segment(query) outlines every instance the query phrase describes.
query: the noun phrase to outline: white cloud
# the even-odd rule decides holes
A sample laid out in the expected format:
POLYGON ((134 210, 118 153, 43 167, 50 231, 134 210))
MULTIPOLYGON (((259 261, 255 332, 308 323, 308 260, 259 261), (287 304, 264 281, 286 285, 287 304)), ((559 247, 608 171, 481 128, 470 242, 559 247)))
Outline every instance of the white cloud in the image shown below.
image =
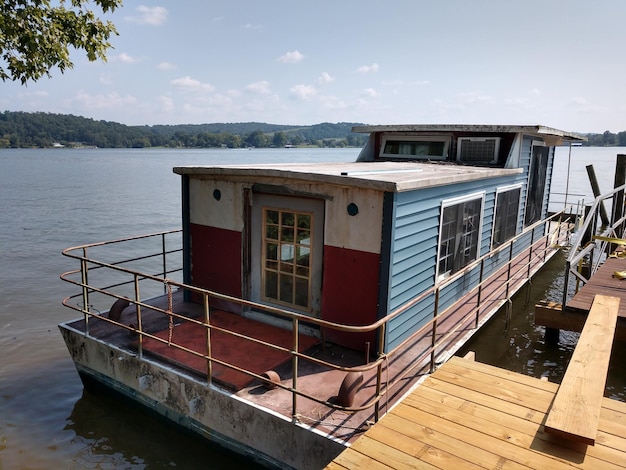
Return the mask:
POLYGON ((444 114, 452 110, 457 111, 464 110, 465 106, 459 103, 451 104, 443 100, 439 99, 433 99, 430 104, 431 106, 437 114, 444 114))
POLYGON ((248 23, 244 25, 243 28, 244 29, 252 31, 260 31, 263 29, 261 25, 257 25, 249 23, 248 23))
POLYGON ((397 79, 392 80, 386 80, 381 83, 386 86, 424 86, 432 84, 429 80, 411 80, 397 79))
POLYGON ((176 68, 176 66, 175 65, 168 62, 162 62, 157 65, 157 69, 163 71, 172 70, 176 68))
POLYGON ((78 103, 79 107, 91 110, 100 109, 110 109, 119 108, 130 105, 135 105, 138 101, 134 96, 128 95, 123 96, 115 92, 104 94, 91 95, 82 91, 80 91, 71 99, 72 103, 78 103))
POLYGON ((146 24, 158 26, 166 22, 168 14, 169 14, 168 10, 163 7, 155 6, 157 7, 150 7, 143 5, 141 5, 135 9, 139 14, 136 16, 132 16, 126 17, 127 21, 135 22, 141 24, 146 24))
POLYGON ((18 95, 19 98, 24 98, 28 99, 33 98, 42 98, 50 96, 49 92, 47 91, 40 90, 36 91, 33 91, 19 92, 18 95))
POLYGON ((304 55, 303 54, 296 50, 295 51, 291 51, 286 53, 278 58, 277 61, 283 63, 296 63, 300 62, 304 59, 304 55))
POLYGON ((363 96, 370 97, 376 97, 381 95, 374 89, 372 88, 368 88, 364 90, 363 91, 361 95, 363 96))
POLYGON ((272 93, 269 86, 271 84, 267 81, 263 80, 255 83, 252 83, 246 86, 245 89, 247 91, 258 94, 268 94, 272 93))
POLYGON ((317 82, 320 84, 327 84, 332 82, 336 79, 330 75, 330 74, 326 72, 322 72, 322 73, 319 78, 318 76, 317 82))
POLYGON ((290 92, 298 98, 300 99, 307 100, 313 97, 317 93, 316 89, 312 86, 303 84, 299 84, 291 88, 290 92))
POLYGON ((577 96, 578 97, 573 97, 567 105, 568 107, 576 109, 578 112, 587 113, 593 113, 605 111, 606 109, 605 107, 595 104, 583 97, 577 96))
POLYGON ((476 103, 493 103, 493 97, 483 94, 479 92, 464 92, 458 94, 458 97, 467 103, 473 104, 476 103))
POLYGON ((112 61, 117 61, 123 63, 130 64, 138 62, 138 59, 137 59, 126 53, 121 53, 116 56, 112 57, 112 61))
POLYGON ((504 99, 504 103, 510 106, 523 106, 527 104, 528 100, 524 98, 516 97, 512 98, 504 99))
POLYGON ((212 92, 215 88, 211 85, 207 83, 203 83, 199 81, 188 76, 185 76, 171 81, 172 84, 184 90, 212 92))
POLYGON ((380 66, 376 63, 374 63, 370 65, 365 65, 360 67, 355 70, 359 73, 374 73, 378 72, 380 66))
POLYGON ((160 96, 156 98, 159 105, 159 111, 164 112, 171 112, 175 110, 174 102, 172 98, 168 96, 160 96))

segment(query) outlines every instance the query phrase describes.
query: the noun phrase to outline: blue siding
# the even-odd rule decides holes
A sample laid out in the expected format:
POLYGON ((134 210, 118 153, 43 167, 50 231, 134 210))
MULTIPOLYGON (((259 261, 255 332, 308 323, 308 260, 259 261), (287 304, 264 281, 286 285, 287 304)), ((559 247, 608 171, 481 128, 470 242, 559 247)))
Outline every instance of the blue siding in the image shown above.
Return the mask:
POLYGON ((523 173, 525 178, 525 183, 522 188, 521 197, 521 206, 519 223, 523 228, 524 217, 528 193, 528 176, 530 167, 531 157, 532 138, 525 136, 522 140, 520 155, 519 167, 523 169, 523 173))
MULTIPOLYGON (((480 256, 487 254, 491 246, 496 189, 502 186, 526 182, 530 155, 530 139, 522 153, 526 155, 524 173, 510 177, 503 177, 394 194, 394 217, 391 237, 390 262, 390 271, 387 313, 392 311, 434 286, 435 282, 438 244, 439 240, 439 222, 442 201, 479 192, 485 191, 480 246, 480 256)), ((435 298, 432 293, 421 302, 395 318, 389 323, 386 333, 386 351, 391 350, 429 321, 433 317, 435 298)), ((439 304, 440 312, 470 290, 479 282, 480 268, 478 267, 440 291, 439 304)), ((508 261, 508 253, 500 256, 494 256, 484 263, 484 275, 489 275, 508 261)), ((522 227, 526 188, 525 183, 522 188, 520 211, 518 218, 518 234, 522 227)), ((516 245, 515 250, 520 251, 528 244, 523 242, 516 245)))
POLYGON ((542 212, 542 219, 547 217, 548 214, 549 198, 551 187, 552 178, 554 163, 555 147, 551 147, 549 152, 548 159, 547 173, 546 182, 542 212))

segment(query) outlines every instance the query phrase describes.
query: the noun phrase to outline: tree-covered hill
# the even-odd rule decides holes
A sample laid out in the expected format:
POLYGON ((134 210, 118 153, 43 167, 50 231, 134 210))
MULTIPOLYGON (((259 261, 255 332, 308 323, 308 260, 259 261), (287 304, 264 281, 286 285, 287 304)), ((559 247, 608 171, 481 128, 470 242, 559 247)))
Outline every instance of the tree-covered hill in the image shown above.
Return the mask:
MULTIPOLYGON (((237 148, 246 147, 281 147, 285 145, 310 145, 323 147, 352 146, 362 146, 367 139, 367 135, 351 133, 352 127, 363 123, 322 123, 308 126, 282 125, 257 122, 138 126, 129 126, 115 122, 96 120, 79 116, 39 112, 33 113, 5 111, 0 114, 0 148, 21 148, 63 146, 86 146, 106 148, 128 148, 161 147, 194 148, 223 147, 237 148)), ((586 134, 589 140, 583 145, 598 146, 626 146, 626 130, 616 134, 606 131, 601 134, 586 134)))
POLYGON ((351 128, 362 123, 325 123, 307 126, 280 125, 256 122, 240 123, 223 123, 182 125, 129 126, 114 122, 100 121, 78 116, 38 112, 34 113, 4 111, 0 116, 0 148, 6 148, 68 146, 88 146, 106 148, 178 147, 196 148, 201 147, 263 147, 291 145, 346 146, 362 146, 367 136, 352 133, 351 128))

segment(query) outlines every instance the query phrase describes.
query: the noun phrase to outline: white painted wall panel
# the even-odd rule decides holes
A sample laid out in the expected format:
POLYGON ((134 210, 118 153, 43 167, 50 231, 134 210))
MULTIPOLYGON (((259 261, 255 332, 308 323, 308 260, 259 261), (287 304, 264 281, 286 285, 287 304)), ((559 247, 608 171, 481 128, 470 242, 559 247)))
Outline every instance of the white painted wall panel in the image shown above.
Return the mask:
POLYGON ((197 224, 236 231, 243 231, 243 191, 241 183, 215 180, 203 180, 191 177, 189 186, 190 190, 190 222, 197 224), (219 190, 220 194, 219 201, 214 196, 214 190, 219 190))

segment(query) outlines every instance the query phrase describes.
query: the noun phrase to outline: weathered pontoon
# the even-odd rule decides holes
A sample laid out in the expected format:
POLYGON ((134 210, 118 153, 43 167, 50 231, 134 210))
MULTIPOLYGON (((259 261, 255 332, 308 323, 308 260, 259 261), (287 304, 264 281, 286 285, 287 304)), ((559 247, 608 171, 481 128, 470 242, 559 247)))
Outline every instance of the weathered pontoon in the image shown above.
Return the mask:
POLYGON ((61 277, 81 287, 81 293, 63 302, 84 316, 59 326, 86 388, 104 385, 152 409, 183 426, 268 465, 315 468, 325 465, 427 373, 452 354, 550 259, 565 231, 557 216, 546 217, 555 145, 584 139, 578 135, 540 126, 360 126, 353 130, 371 135, 355 163, 271 164, 173 168, 182 178, 183 230, 67 249, 64 253, 80 261, 80 268, 61 277), (157 242, 144 256, 138 243, 157 242))

